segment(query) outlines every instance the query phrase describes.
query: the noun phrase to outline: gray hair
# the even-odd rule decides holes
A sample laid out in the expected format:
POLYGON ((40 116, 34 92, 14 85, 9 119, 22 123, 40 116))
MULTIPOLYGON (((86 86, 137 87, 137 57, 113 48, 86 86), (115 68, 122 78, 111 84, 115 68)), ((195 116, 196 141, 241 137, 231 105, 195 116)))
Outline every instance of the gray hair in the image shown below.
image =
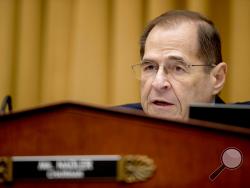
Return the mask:
POLYGON ((196 12, 185 10, 173 10, 164 13, 152 20, 146 27, 140 38, 140 55, 142 60, 145 50, 145 46, 147 38, 152 29, 156 26, 162 26, 160 27, 169 26, 173 26, 181 23, 187 21, 197 24, 198 44, 198 49, 197 56, 202 60, 208 65, 216 65, 222 62, 221 46, 221 42, 219 33, 215 27, 212 21, 208 19, 200 14, 196 12))

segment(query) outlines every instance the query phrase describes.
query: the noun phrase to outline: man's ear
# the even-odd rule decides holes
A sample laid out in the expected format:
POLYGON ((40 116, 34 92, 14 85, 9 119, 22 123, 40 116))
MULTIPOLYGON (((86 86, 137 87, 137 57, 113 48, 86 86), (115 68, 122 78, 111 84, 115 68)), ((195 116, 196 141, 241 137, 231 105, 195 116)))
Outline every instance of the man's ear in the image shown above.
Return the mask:
POLYGON ((215 95, 219 93, 222 89, 224 85, 226 78, 227 68, 227 64, 224 62, 222 62, 220 63, 213 68, 210 75, 211 75, 212 79, 213 87, 213 94, 215 95))

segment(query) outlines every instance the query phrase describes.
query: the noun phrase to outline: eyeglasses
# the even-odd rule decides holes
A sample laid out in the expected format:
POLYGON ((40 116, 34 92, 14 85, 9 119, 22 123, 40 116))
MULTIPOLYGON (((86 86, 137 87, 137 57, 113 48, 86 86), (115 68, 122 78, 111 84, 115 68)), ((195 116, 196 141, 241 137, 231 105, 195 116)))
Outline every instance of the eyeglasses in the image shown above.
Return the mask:
MULTIPOLYGON (((207 67, 212 68, 216 66, 216 65, 193 64, 188 64, 182 61, 173 60, 175 61, 170 61, 164 64, 164 72, 171 76, 175 79, 180 81, 190 76, 192 67, 207 67)), ((140 80, 144 80, 150 78, 154 78, 158 72, 159 68, 160 70, 160 65, 154 62, 143 62, 141 63, 132 65, 132 70, 134 71, 136 78, 140 80)))

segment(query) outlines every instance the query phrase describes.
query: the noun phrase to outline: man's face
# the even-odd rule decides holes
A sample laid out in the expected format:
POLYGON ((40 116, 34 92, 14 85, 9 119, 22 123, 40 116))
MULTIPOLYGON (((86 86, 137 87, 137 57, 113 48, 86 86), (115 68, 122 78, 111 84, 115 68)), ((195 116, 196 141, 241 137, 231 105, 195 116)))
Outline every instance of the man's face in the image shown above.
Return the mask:
POLYGON ((195 24, 189 23, 183 23, 178 26, 171 27, 167 29, 162 26, 156 26, 150 33, 146 41, 145 48, 145 53, 142 62, 154 62, 159 68, 155 76, 149 77, 146 79, 142 79, 141 84, 141 101, 143 109, 147 114, 160 117, 169 118, 187 118, 188 114, 188 107, 190 103, 205 102, 212 102, 213 98, 212 79, 209 73, 204 72, 204 67, 190 67, 189 71, 183 75, 181 79, 171 76, 173 75, 165 70, 170 61, 171 62, 176 61, 176 59, 180 60, 186 64, 206 64, 197 57, 198 42, 197 41, 197 28, 195 24))

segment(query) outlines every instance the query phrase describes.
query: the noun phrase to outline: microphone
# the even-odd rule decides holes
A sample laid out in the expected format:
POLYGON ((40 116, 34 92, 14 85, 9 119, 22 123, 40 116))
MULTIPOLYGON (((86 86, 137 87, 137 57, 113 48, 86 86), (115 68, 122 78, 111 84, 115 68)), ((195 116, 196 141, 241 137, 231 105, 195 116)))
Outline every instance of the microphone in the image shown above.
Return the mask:
POLYGON ((10 95, 8 95, 4 97, 2 101, 0 111, 0 115, 1 115, 6 113, 6 109, 8 106, 8 110, 10 114, 12 111, 12 99, 10 95))

